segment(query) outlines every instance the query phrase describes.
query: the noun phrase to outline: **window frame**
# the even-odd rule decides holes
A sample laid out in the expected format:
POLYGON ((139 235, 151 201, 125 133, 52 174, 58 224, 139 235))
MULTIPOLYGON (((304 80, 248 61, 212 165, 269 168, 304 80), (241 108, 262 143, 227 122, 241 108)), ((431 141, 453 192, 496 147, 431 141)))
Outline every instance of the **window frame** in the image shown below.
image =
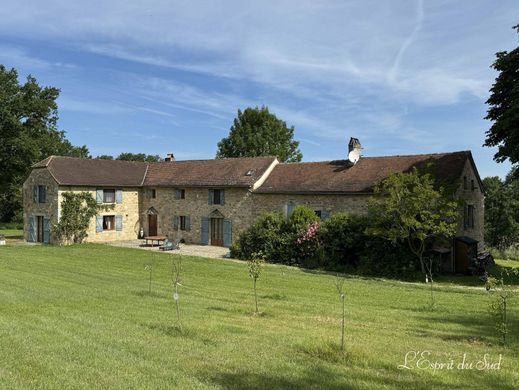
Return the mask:
POLYGON ((44 185, 39 185, 37 186, 38 196, 38 202, 36 202, 40 204, 42 203, 46 203, 47 197, 47 187, 44 185))
POLYGON ((213 189, 213 204, 217 205, 221 205, 223 204, 222 201, 223 200, 222 193, 225 190, 221 189, 213 189), (216 195, 218 192, 218 201, 216 201, 216 195))
POLYGON ((115 231, 116 229, 116 220, 115 215, 103 215, 103 230, 101 231, 115 231), (105 228, 106 225, 107 227, 107 220, 110 220, 112 228, 105 228))
POLYGON ((116 197, 115 193, 116 193, 115 187, 114 189, 103 189, 103 204, 112 204, 116 203, 116 197), (113 194, 113 201, 107 201, 107 194, 113 194))

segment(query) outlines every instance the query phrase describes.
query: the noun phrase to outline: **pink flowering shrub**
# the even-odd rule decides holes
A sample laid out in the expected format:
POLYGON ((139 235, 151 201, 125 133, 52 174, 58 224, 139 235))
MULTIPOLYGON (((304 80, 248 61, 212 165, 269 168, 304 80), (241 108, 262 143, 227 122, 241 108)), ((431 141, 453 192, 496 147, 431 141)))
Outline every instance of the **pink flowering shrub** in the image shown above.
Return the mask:
POLYGON ((320 221, 316 221, 309 224, 306 229, 302 231, 302 232, 296 240, 297 255, 299 259, 299 263, 305 264, 308 266, 313 265, 310 263, 314 263, 318 262, 319 250, 321 246, 321 242, 319 237, 320 221))

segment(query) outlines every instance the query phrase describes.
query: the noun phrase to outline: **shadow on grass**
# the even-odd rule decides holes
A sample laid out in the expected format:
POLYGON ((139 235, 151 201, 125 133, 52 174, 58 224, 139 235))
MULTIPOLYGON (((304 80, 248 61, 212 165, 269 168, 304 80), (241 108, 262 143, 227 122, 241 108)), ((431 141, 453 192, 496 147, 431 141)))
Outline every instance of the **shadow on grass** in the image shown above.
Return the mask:
POLYGON ((195 341, 199 341, 205 345, 216 345, 216 341, 212 339, 203 336, 200 331, 190 327, 174 325, 158 324, 141 324, 145 327, 151 330, 162 334, 166 336, 178 338, 184 338, 195 341))
POLYGON ((132 294, 140 297, 147 298, 153 298, 168 299, 168 297, 164 294, 159 293, 154 291, 150 292, 147 290, 141 290, 139 291, 133 291, 132 294))
POLYGON ((260 298, 266 299, 277 300, 282 300, 284 301, 288 299, 286 295, 282 294, 275 293, 273 294, 269 294, 261 296, 260 298))

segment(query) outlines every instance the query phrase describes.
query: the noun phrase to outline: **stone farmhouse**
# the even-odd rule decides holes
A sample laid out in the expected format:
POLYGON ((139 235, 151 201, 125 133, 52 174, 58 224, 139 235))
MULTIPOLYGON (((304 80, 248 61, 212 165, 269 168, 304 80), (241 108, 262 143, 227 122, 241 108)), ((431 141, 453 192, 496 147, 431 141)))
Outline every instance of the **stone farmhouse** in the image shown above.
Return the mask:
POLYGON ((360 143, 352 137, 348 150, 357 152, 357 159, 317 162, 281 163, 274 157, 236 158, 175 161, 171 154, 161 163, 151 163, 86 159, 52 156, 35 164, 23 187, 24 203, 24 237, 28 242, 53 243, 51 226, 60 219, 62 193, 88 191, 100 204, 114 204, 113 210, 104 212, 92 219, 86 242, 101 242, 136 239, 142 228, 145 235, 164 235, 190 243, 210 245, 227 246, 262 213, 268 211, 280 211, 288 215, 297 204, 311 207, 323 220, 336 212, 365 213, 374 185, 393 172, 404 172, 416 167, 421 168, 431 163, 432 172, 438 182, 455 187, 456 193, 465 203, 454 248, 459 254, 482 249, 483 235, 484 199, 483 186, 470 151, 402 156, 360 157, 360 143))

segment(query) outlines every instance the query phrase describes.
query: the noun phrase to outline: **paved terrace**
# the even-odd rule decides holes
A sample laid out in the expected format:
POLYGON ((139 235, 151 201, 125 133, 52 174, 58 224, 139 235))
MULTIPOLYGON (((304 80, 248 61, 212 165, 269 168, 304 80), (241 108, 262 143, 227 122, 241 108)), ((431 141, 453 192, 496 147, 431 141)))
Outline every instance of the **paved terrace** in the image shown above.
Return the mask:
MULTIPOLYGON (((180 244, 180 249, 167 251, 164 253, 171 253, 189 256, 197 256, 211 258, 225 258, 229 253, 229 248, 205 245, 200 245, 180 244)), ((113 246, 131 248, 152 251, 159 251, 159 246, 144 246, 144 240, 140 240, 130 240, 109 242, 106 244, 113 246)))

